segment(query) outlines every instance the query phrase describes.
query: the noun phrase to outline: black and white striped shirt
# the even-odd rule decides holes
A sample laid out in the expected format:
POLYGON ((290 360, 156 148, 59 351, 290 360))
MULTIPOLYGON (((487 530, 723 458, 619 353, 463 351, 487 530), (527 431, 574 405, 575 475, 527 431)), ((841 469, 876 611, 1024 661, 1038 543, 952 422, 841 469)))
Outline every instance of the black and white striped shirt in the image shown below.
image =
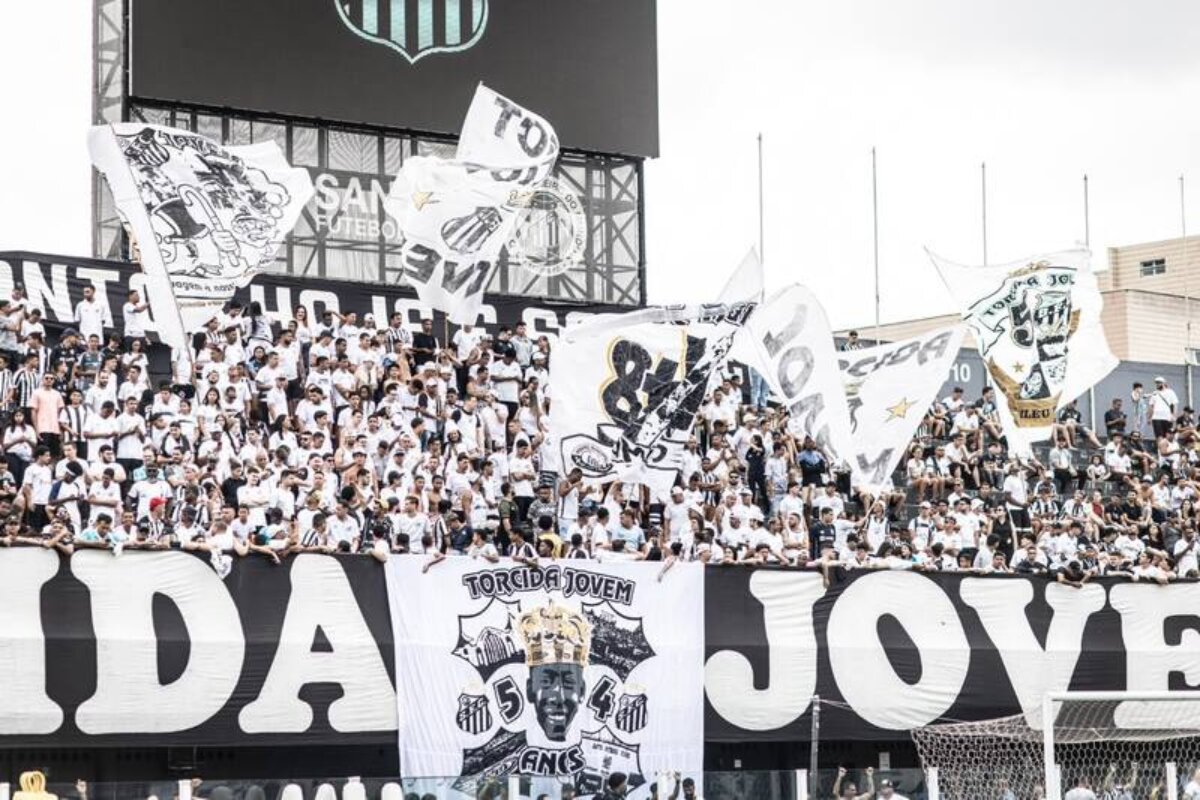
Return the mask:
POLYGON ((68 433, 64 429, 63 442, 83 442, 82 433, 85 424, 91 414, 86 407, 81 405, 69 405, 60 412, 60 417, 74 433, 68 433))
POLYGON ((8 369, 4 369, 0 371, 0 409, 8 410, 10 405, 7 399, 10 393, 14 388, 14 373, 8 369))
POLYGON ((16 408, 30 408, 33 392, 40 386, 40 376, 37 371, 23 368, 16 375, 14 379, 15 403, 16 408))

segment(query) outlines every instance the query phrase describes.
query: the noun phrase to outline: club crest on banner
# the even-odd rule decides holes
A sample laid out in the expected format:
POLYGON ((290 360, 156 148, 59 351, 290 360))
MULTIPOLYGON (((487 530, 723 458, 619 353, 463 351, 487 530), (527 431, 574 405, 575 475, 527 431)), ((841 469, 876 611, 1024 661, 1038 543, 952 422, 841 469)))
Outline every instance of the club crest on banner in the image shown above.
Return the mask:
POLYGON ((333 0, 340 19, 354 34, 367 41, 388 47, 412 63, 430 54, 462 52, 478 43, 486 29, 489 13, 489 0, 429 0, 411 5, 402 0, 333 0), (409 16, 408 10, 416 12, 409 16))
MULTIPOLYGON (((481 788, 516 774, 546 785, 572 786, 582 798, 601 790, 613 772, 626 772, 632 787, 648 782, 646 776, 663 767, 660 753, 688 752, 681 762, 697 763, 701 751, 689 749, 702 713, 703 658, 692 650, 703 617, 699 613, 676 616, 698 589, 700 570, 688 571, 660 584, 653 569, 548 563, 538 568, 445 563, 437 578, 417 579, 430 589, 428 599, 395 607, 399 641, 421 640, 425 645, 399 650, 398 675, 412 675, 414 680, 401 679, 397 699, 408 704, 401 733, 402 759, 417 773, 459 775, 455 790, 474 797, 481 788)), ((404 581, 421 563, 415 558, 392 567, 393 579, 404 581)))
POLYGON ((1076 280, 1076 271, 1073 267, 1056 266, 1047 261, 1037 261, 1008 274, 993 294, 983 299, 972 309, 982 327, 994 335, 980 342, 981 351, 989 372, 1004 395, 1017 427, 1043 427, 1053 420, 1067 376, 1068 354, 1072 337, 1079 327, 1080 311, 1073 309, 1071 292, 1076 280))

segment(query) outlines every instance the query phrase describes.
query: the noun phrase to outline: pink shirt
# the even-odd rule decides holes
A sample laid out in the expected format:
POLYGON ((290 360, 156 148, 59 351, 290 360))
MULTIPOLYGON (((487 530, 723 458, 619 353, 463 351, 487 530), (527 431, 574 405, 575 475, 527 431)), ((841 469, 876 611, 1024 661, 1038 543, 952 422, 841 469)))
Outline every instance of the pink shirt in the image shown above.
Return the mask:
POLYGON ((59 414, 64 407, 64 402, 60 393, 53 389, 47 389, 40 387, 34 391, 31 399, 32 421, 36 431, 40 434, 47 433, 56 435, 60 433, 59 414))

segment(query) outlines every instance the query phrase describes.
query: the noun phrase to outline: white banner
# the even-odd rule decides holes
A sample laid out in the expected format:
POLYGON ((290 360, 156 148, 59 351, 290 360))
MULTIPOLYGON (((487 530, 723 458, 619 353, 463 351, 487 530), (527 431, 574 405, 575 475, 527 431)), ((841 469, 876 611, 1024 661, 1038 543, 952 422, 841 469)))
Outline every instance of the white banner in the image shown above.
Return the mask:
POLYGON ((391 558, 386 565, 395 644, 401 770, 410 776, 460 776, 448 798, 474 798, 482 784, 512 774, 536 777, 534 791, 559 796, 554 786, 573 785, 581 798, 600 793, 610 773, 623 772, 643 796, 660 771, 696 772, 703 767, 704 582, 701 564, 677 564, 659 581, 660 563, 601 564, 590 561, 547 562, 539 569, 451 557, 422 574, 425 557, 405 556, 391 558))
POLYGON ((790 427, 794 432, 812 437, 831 457, 847 461, 856 472, 849 417, 832 335, 825 311, 811 291, 801 285, 793 285, 777 292, 755 313, 746 326, 750 344, 745 348, 747 364, 764 376, 774 395, 790 413, 790 427))
POLYGON ((274 259, 277 250, 295 224, 314 191, 307 170, 290 166, 274 141, 230 148, 190 132, 140 122, 92 127, 87 140, 92 164, 105 175, 146 277, 146 293, 161 339, 175 348, 187 347, 189 334, 201 329, 243 285, 274 259))
POLYGON ((618 480, 648 484, 653 497, 665 497, 676 477, 692 426, 714 374, 722 367, 739 331, 756 308, 754 303, 727 305, 660 307, 623 314, 597 315, 568 330, 556 351, 551 375, 555 394, 551 420, 551 445, 562 474, 579 467, 589 485, 618 480))
POLYGON ((518 218, 539 185, 549 176, 560 150, 554 128, 542 118, 480 84, 465 120, 454 160, 417 155, 406 159, 385 203, 385 210, 397 221, 405 238, 402 257, 406 279, 415 287, 422 301, 448 314, 452 323, 475 324, 482 298, 500 251, 509 241, 518 218))
POLYGON ((1028 454, 1031 442, 1049 438, 1057 410, 1086 391, 1108 374, 1119 363, 1108 347, 1101 324, 1102 300, 1094 274, 1090 271, 1088 250, 1078 249, 995 266, 969 267, 929 254, 952 295, 963 309, 963 319, 971 325, 981 356, 999 392, 998 412, 1011 449, 1018 454, 1028 454))
POLYGON ((860 350, 839 353, 839 365, 848 403, 854 447, 853 456, 861 486, 875 494, 891 485, 891 477, 926 412, 935 400, 959 351, 966 328, 962 324, 949 328, 936 330, 919 337, 860 350))

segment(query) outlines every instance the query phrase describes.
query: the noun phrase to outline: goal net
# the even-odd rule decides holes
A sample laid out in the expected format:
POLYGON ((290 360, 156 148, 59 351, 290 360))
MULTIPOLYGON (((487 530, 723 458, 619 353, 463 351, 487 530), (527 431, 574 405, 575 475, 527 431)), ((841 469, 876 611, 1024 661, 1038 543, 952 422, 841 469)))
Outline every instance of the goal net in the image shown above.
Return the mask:
POLYGON ((930 800, 1192 800, 1200 800, 1200 692, 1147 693, 1097 692, 1048 694, 1039 713, 983 721, 931 725, 911 732, 931 785, 930 800))

